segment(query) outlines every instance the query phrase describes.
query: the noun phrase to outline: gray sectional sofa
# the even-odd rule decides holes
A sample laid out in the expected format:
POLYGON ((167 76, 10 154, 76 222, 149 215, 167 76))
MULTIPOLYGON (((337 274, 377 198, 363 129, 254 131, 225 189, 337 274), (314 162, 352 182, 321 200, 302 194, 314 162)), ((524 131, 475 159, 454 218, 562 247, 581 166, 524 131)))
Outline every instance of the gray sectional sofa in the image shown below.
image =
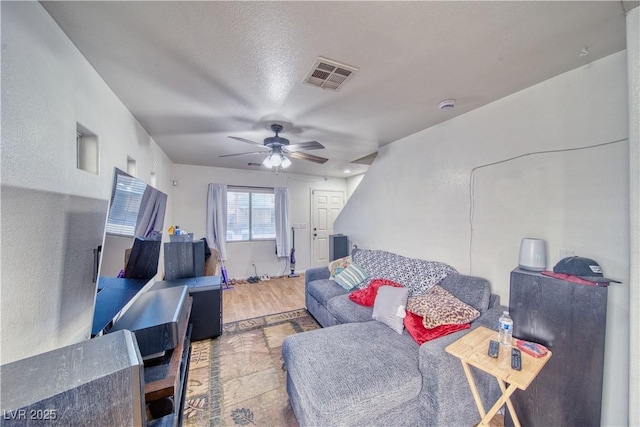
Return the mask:
MULTIPOLYGON (((372 319, 372 308, 353 303, 348 297, 349 292, 330 279, 329 268, 312 268, 305 272, 306 301, 307 309, 324 328, 293 335, 284 340, 282 350, 287 376, 287 389, 291 405, 300 426, 470 426, 478 423, 480 418, 461 364, 459 360, 445 352, 445 347, 467 333, 469 329, 438 338, 420 345, 405 331, 400 335, 384 324, 372 319)), ((437 283, 462 301, 478 310, 481 316, 471 323, 471 329, 481 325, 494 329, 504 308, 499 305, 499 297, 490 293, 489 283, 484 279, 458 274, 455 270, 445 272, 445 277, 437 283)), ((486 409, 490 407, 500 395, 498 383, 494 378, 471 368, 486 409)), ((415 267, 420 267, 423 261, 404 259, 415 267)), ((415 280, 415 272, 407 280, 415 280)))

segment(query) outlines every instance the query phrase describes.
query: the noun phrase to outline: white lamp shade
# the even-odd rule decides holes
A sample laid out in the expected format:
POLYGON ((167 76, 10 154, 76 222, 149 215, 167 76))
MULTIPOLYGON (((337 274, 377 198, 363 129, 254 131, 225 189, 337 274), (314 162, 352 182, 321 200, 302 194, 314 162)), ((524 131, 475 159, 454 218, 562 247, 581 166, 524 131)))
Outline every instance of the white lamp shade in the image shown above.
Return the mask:
POLYGON ((277 167, 281 165, 282 161, 281 155, 274 153, 273 153, 269 156, 271 159, 271 163, 272 165, 277 167))
POLYGON ((291 160, 287 157, 283 155, 282 158, 281 166, 284 170, 292 164, 291 160))

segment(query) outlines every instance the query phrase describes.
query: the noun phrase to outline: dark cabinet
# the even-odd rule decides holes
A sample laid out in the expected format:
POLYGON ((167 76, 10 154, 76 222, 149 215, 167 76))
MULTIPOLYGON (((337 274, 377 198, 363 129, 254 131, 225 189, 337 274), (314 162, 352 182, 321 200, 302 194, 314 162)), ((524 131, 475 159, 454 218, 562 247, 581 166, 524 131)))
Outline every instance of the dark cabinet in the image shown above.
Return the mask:
POLYGON ((204 241, 200 240, 191 242, 172 242, 164 244, 164 254, 165 280, 171 280, 203 276, 205 272, 205 250, 204 241))
POLYGON ((329 261, 331 261, 348 256, 349 255, 348 244, 348 237, 344 235, 340 234, 334 235, 329 235, 329 261))
POLYGON ((187 285, 189 294, 193 299, 191 311, 190 322, 193 328, 192 333, 191 340, 195 341, 217 337, 222 335, 222 318, 223 314, 222 297, 221 276, 203 276, 183 279, 160 281, 155 283, 151 289, 154 290, 178 287, 187 285))
MULTIPOLYGON (((553 356, 527 390, 517 392, 511 397, 522 426, 600 426, 605 339, 607 296, 607 287, 587 286, 515 268, 511 273, 509 308, 514 324, 514 337, 543 344, 553 352, 553 356)), ((504 425, 512 426, 513 422, 507 412, 504 425)))

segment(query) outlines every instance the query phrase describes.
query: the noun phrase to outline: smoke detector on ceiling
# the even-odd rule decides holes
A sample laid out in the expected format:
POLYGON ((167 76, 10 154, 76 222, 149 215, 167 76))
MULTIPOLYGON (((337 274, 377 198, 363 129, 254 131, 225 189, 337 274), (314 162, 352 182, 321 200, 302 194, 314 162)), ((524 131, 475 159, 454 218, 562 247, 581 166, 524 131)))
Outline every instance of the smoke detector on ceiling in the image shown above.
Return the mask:
POLYGON ((307 75, 304 81, 305 83, 325 89, 336 91, 338 91, 342 86, 355 72, 359 70, 358 68, 337 62, 323 57, 319 57, 316 62, 307 75))
POLYGON ((439 107, 439 109, 444 111, 448 110, 452 110, 455 106, 456 105, 456 101, 453 99, 448 99, 440 102, 439 107))

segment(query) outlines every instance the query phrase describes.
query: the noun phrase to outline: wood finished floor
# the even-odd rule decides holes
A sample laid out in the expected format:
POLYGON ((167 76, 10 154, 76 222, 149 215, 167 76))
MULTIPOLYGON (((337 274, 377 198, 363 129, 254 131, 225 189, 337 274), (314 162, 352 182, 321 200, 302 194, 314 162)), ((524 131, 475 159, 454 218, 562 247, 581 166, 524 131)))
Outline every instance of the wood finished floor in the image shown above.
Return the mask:
POLYGON ((304 288, 304 275, 294 278, 272 278, 267 281, 261 281, 257 283, 236 283, 229 289, 223 288, 223 322, 227 323, 298 309, 305 307, 304 288))
MULTIPOLYGON (((304 288, 304 274, 296 278, 274 278, 256 283, 236 283, 229 289, 223 289, 223 322, 226 323, 258 317, 297 309, 305 307, 304 288)), ((490 427, 504 427, 504 416, 498 413, 490 422, 490 427)))

